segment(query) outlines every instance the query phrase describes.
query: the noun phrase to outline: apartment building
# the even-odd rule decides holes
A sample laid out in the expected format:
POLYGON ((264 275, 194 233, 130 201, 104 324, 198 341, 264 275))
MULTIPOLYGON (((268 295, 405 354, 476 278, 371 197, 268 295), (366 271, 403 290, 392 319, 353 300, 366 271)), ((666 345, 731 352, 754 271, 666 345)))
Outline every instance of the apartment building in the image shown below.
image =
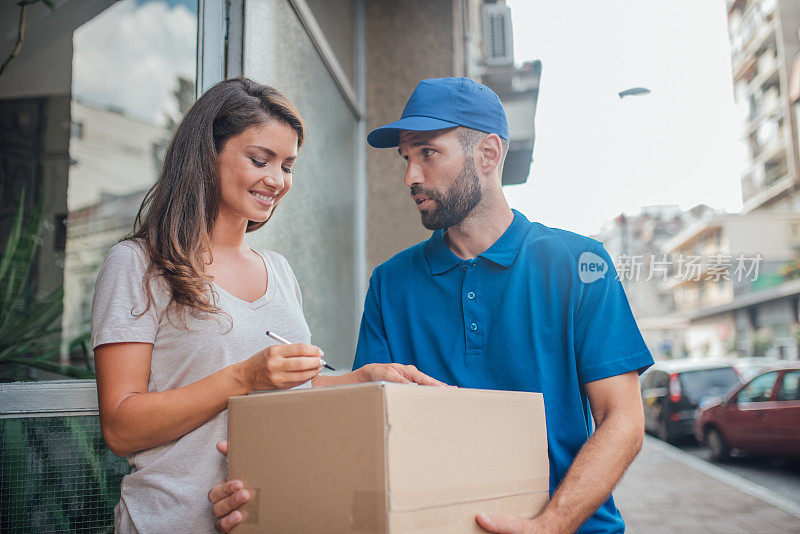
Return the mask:
POLYGON ((741 168, 741 182, 744 213, 759 209, 776 209, 800 211, 800 197, 797 193, 800 177, 798 163, 798 125, 790 93, 792 67, 800 48, 800 3, 793 0, 728 0, 728 21, 735 103, 742 119, 741 141, 745 154, 741 168))
POLYGON ((800 214, 762 210, 744 214, 713 214, 688 227, 662 245, 661 252, 669 256, 669 271, 662 287, 673 292, 676 316, 686 319, 685 342, 689 355, 698 357, 734 355, 754 356, 756 332, 769 336, 768 356, 795 360, 798 356, 798 342, 794 332, 798 321, 798 304, 800 297, 800 280, 787 278, 786 266, 791 264, 800 246, 800 214))

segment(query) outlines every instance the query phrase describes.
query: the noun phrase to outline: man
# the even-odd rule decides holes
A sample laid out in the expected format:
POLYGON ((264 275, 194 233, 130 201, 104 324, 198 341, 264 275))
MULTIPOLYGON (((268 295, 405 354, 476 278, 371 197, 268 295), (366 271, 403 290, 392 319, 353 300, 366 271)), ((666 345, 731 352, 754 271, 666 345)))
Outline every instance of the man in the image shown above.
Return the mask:
POLYGON ((637 327, 611 259, 600 242, 570 232, 533 223, 507 205, 501 186, 502 168, 509 140, 506 116, 499 98, 488 88, 464 77, 422 80, 410 98, 400 120, 370 132, 368 142, 376 148, 396 147, 408 164, 404 178, 426 229, 435 230, 431 238, 402 252, 376 268, 370 280, 353 369, 374 363, 415 365, 420 371, 446 383, 464 387, 542 392, 544 396, 549 447, 551 500, 541 514, 531 519, 478 515, 476 519, 486 531, 501 533, 563 532, 624 532, 624 523, 609 494, 639 450, 643 439, 643 418, 637 375, 654 362, 637 327))

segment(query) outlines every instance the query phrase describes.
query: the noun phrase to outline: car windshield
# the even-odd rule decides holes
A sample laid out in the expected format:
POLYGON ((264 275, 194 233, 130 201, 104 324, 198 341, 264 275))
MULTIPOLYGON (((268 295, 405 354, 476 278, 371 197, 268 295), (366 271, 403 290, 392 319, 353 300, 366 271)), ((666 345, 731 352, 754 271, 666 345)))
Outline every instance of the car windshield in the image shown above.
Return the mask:
POLYGON ((693 403, 697 404, 705 398, 713 396, 718 396, 722 395, 739 382, 739 377, 735 370, 731 367, 700 370, 681 373, 680 377, 683 394, 693 403))

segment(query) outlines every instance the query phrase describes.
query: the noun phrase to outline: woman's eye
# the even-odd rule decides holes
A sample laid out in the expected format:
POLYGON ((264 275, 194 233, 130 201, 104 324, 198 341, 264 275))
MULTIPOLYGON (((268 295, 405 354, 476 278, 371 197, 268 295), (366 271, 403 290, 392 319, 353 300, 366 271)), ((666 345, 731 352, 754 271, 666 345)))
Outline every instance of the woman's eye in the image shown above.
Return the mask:
POLYGON ((253 158, 250 158, 252 163, 257 167, 261 168, 266 166, 266 162, 263 162, 253 158))
POLYGON ((423 156, 425 157, 429 157, 435 153, 435 150, 434 150, 430 148, 423 148, 422 151, 423 156))
POLYGON ((288 174, 291 174, 293 172, 291 168, 285 167, 283 167, 283 171, 288 174))

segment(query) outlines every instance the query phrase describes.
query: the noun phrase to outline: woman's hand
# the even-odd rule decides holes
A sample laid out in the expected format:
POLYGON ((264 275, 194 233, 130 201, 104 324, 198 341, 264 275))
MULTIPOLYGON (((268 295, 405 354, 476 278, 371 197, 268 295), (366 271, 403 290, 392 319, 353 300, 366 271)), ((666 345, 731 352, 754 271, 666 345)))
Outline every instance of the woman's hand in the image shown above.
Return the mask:
MULTIPOLYGON (((250 500, 250 494, 244 487, 243 483, 239 480, 222 480, 211 489, 208 493, 208 499, 211 503, 214 516, 217 518, 214 524, 215 529, 220 532, 228 532, 245 518, 239 508, 250 500)), ((217 450, 222 454, 227 456, 228 445, 226 441, 221 441, 217 443, 217 450)))
POLYGON ((310 344, 301 343, 286 345, 272 345, 259 352, 239 364, 238 372, 239 380, 248 391, 290 388, 304 383, 318 375, 320 371, 320 360, 324 353, 320 348, 310 344))

